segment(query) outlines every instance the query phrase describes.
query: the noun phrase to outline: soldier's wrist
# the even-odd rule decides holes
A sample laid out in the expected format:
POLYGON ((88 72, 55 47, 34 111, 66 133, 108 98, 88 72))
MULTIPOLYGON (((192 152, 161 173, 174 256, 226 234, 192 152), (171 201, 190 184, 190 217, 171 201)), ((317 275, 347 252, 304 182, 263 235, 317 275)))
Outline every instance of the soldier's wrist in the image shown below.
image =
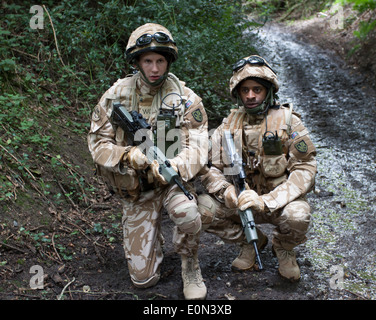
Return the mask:
POLYGON ((217 200, 223 203, 224 203, 225 200, 224 197, 225 192, 229 186, 233 185, 232 184, 228 182, 225 182, 222 186, 214 195, 217 200))

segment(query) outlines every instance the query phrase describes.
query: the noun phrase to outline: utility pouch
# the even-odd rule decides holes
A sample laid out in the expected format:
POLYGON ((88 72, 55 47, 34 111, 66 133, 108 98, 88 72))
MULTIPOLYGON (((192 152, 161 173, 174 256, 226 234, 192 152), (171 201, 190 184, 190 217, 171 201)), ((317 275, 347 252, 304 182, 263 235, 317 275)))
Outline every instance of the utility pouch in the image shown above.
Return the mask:
POLYGON ((265 177, 270 178, 274 178, 282 176, 285 172, 287 167, 287 162, 286 158, 284 154, 280 154, 282 155, 265 155, 262 157, 261 166, 261 170, 265 177))
POLYGON ((266 131, 263 137, 262 144, 265 156, 266 155, 280 155, 283 153, 282 146, 282 142, 278 135, 276 130, 274 135, 271 131, 266 131))
POLYGON ((262 143, 264 154, 261 165, 261 169, 265 177, 280 177, 285 172, 287 165, 287 161, 282 149, 282 142, 278 135, 276 130, 274 135, 271 131, 266 131, 263 137, 262 143))

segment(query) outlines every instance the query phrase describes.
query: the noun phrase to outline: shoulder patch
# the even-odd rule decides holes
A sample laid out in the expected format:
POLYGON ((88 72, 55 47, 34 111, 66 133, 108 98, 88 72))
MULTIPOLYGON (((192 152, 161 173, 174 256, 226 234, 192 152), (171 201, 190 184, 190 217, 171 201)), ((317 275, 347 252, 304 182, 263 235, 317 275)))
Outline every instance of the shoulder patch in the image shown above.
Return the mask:
POLYGON ((97 121, 100 120, 100 109, 99 104, 97 104, 93 111, 92 115, 92 119, 93 121, 97 121))
POLYGON ((308 147, 305 141, 303 140, 301 140, 301 141, 297 143, 294 145, 297 150, 302 153, 306 153, 308 151, 308 147))
POLYGON ((203 115, 200 109, 197 109, 191 113, 194 119, 198 122, 202 122, 203 118, 203 115))

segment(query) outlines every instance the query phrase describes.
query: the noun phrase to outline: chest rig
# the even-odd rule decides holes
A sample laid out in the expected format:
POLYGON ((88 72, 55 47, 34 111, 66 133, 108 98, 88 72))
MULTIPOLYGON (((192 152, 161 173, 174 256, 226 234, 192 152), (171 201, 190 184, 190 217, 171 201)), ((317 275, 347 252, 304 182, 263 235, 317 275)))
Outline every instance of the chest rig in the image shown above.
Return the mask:
POLYGON ((251 188, 256 190, 260 194, 268 192, 283 181, 286 175, 288 148, 287 142, 291 133, 292 105, 287 104, 274 108, 270 108, 266 117, 264 115, 252 116, 247 115, 244 110, 240 109, 233 110, 227 119, 225 127, 233 133, 235 141, 242 141, 242 151, 243 161, 247 177, 247 182, 251 188))
POLYGON ((138 90, 136 92, 139 98, 136 105, 131 106, 133 110, 138 109, 139 112, 143 114, 152 128, 153 138, 154 144, 165 154, 167 158, 173 158, 178 154, 180 137, 178 128, 183 120, 184 112, 184 108, 186 100, 182 86, 179 80, 174 75, 170 73, 164 84, 155 94, 145 93, 142 87, 138 90))
MULTIPOLYGON (((150 87, 142 83, 140 73, 126 77, 118 86, 114 95, 119 102, 129 111, 134 110, 142 114, 148 123, 152 128, 152 140, 168 158, 172 158, 178 151, 177 147, 173 152, 169 152, 173 144, 179 144, 179 138, 178 129, 183 120, 185 103, 187 99, 184 95, 183 85, 175 75, 169 73, 165 82, 160 88, 156 89, 150 87)), ((123 145, 125 140, 123 131, 119 128, 116 129, 116 139, 117 143, 123 145)), ((112 110, 108 109, 107 114, 111 114, 112 110)))

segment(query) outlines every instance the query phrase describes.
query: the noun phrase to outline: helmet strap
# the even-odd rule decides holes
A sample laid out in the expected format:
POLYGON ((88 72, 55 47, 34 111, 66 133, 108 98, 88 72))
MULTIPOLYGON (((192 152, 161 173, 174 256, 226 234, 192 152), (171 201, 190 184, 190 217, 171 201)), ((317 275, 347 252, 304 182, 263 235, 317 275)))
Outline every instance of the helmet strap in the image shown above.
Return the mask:
MULTIPOLYGON (((271 87, 268 91, 267 95, 263 102, 256 107, 252 109, 249 109, 245 108, 245 110, 248 114, 255 115, 260 115, 266 113, 269 108, 269 107, 273 105, 274 101, 273 87, 271 87)), ((238 104, 239 106, 239 97, 237 94, 238 104)), ((242 104, 244 105, 243 101, 242 104)), ((240 101, 242 101, 241 98, 240 101)))

